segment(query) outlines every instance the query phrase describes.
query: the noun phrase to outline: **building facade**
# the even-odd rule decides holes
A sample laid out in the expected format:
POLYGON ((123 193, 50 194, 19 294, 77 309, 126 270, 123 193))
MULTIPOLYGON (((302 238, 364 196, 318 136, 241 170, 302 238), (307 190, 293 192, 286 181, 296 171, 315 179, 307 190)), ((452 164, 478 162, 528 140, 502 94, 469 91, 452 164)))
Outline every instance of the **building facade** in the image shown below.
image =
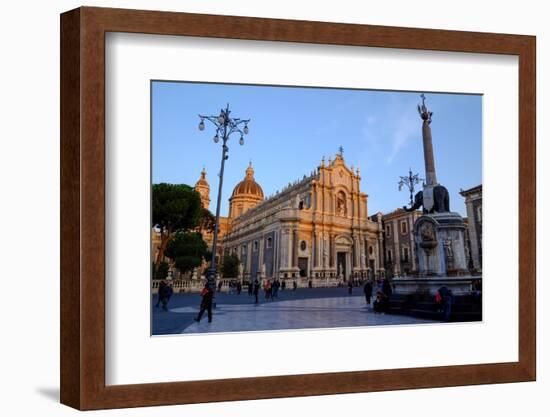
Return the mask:
POLYGON ((382 226, 384 233, 384 264, 388 276, 406 276, 415 274, 418 270, 416 251, 416 247, 414 239, 413 230, 416 220, 422 215, 422 211, 416 211, 408 212, 400 208, 381 216, 382 226))
POLYGON ((477 186, 466 190, 461 190, 460 193, 465 199, 467 214, 467 231, 472 273, 481 274, 482 270, 482 185, 477 186))
POLYGON ((353 278, 364 278, 383 273, 384 269, 381 247, 381 231, 379 225, 368 217, 368 196, 360 190, 360 171, 347 167, 342 154, 338 154, 333 161, 324 162, 308 176, 291 184, 266 200, 260 185, 256 183, 252 166, 247 167, 245 178, 235 188, 231 197, 227 230, 221 241, 224 253, 237 255, 242 265, 244 279, 265 278, 289 278, 308 277, 312 279, 339 279, 343 281, 353 278))
MULTIPOLYGON (((413 233, 415 221, 422 215, 421 211, 408 212, 400 208, 386 214, 378 213, 368 217, 368 197, 360 188, 360 172, 346 165, 342 154, 337 154, 334 160, 324 161, 309 175, 266 198, 262 188, 256 181, 252 164, 246 168, 244 178, 235 186, 229 199, 229 211, 227 217, 220 216, 218 246, 216 250, 218 264, 225 254, 233 254, 240 258, 242 277, 247 280, 257 278, 289 278, 333 279, 343 281, 350 279, 405 276, 414 275, 418 272, 418 261, 413 233)), ((482 185, 460 192, 465 198, 468 217, 465 221, 467 225, 468 251, 472 272, 481 273, 482 263, 481 228, 482 210, 482 185)), ((194 188, 200 194, 203 207, 209 209, 210 201, 210 188, 204 168, 194 188)), ((153 260, 160 240, 158 232, 153 228, 153 260)), ((212 244, 213 232, 201 231, 208 245, 212 244)), ((206 260, 203 267, 199 268, 199 276, 207 266, 206 260)))

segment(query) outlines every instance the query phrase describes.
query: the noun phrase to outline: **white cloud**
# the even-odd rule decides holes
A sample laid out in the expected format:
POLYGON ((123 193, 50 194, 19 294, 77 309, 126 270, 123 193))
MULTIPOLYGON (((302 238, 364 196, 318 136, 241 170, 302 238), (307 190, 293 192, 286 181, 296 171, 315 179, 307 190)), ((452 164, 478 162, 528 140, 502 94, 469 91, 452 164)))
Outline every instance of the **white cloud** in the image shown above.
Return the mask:
POLYGON ((368 145, 374 149, 378 148, 378 140, 380 139, 377 130, 377 117, 371 114, 370 114, 365 118, 365 122, 361 128, 361 137, 368 145))
POLYGON ((386 105, 379 106, 365 116, 363 124, 360 129, 361 137, 367 148, 368 156, 369 160, 378 159, 390 166, 396 157, 414 140, 419 137, 421 127, 421 123, 416 111, 416 98, 406 98, 393 95, 390 99, 386 101, 386 105))
POLYGON ((389 125, 394 127, 393 132, 390 133, 391 141, 391 150, 386 160, 387 164, 391 164, 400 151, 409 143, 411 139, 417 137, 421 125, 416 110, 416 106, 413 102, 409 103, 398 102, 397 100, 391 100, 390 104, 392 108, 389 112, 395 123, 389 125))

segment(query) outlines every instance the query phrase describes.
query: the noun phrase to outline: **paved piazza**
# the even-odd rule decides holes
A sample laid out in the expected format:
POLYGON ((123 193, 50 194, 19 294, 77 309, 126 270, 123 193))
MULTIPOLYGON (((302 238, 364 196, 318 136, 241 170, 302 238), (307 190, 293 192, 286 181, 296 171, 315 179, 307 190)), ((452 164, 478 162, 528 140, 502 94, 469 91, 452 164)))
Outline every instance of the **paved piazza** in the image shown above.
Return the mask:
POLYGON ((216 294, 217 307, 213 312, 213 323, 208 323, 206 312, 199 324, 192 319, 197 315, 201 297, 197 294, 177 294, 171 299, 168 313, 156 307, 156 295, 153 299, 153 335, 246 331, 322 328, 429 323, 434 323, 434 321, 398 315, 376 314, 366 304, 361 288, 354 288, 354 295, 348 296, 346 287, 333 289, 302 289, 281 291, 275 301, 265 301, 262 292, 259 305, 254 304, 254 298, 245 293, 237 294, 216 294))

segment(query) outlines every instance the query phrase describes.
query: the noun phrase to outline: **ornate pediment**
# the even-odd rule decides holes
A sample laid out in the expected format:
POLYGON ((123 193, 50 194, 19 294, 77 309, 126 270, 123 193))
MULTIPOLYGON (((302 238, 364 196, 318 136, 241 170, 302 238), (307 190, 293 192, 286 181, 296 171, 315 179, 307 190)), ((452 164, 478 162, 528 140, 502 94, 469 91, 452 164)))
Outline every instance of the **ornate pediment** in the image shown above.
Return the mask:
POLYGON ((340 235, 336 237, 335 242, 338 245, 342 245, 351 246, 353 243, 353 241, 351 237, 346 235, 340 235))

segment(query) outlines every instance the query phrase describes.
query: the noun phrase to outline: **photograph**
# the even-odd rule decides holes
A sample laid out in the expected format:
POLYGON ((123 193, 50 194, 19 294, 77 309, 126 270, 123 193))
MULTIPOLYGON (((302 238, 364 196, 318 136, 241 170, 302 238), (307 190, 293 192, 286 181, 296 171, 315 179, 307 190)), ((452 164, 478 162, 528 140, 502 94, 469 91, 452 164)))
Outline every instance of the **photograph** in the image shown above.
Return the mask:
POLYGON ((3 3, 2 132, 4 283, 26 290, 3 298, 2 416, 72 417, 88 412, 101 417, 277 417, 316 413, 316 417, 377 415, 385 417, 542 416, 550 409, 550 361, 543 358, 549 347, 550 289, 543 278, 549 275, 550 221, 544 221, 550 206, 550 125, 547 116, 550 100, 550 26, 545 2, 468 1, 446 5, 440 1, 341 2, 255 1, 94 0, 90 2, 22 0, 3 3))
POLYGON ((438 324, 482 321, 482 95, 315 87, 210 83, 163 80, 151 80, 151 335, 162 335, 357 327, 361 326, 438 324))

